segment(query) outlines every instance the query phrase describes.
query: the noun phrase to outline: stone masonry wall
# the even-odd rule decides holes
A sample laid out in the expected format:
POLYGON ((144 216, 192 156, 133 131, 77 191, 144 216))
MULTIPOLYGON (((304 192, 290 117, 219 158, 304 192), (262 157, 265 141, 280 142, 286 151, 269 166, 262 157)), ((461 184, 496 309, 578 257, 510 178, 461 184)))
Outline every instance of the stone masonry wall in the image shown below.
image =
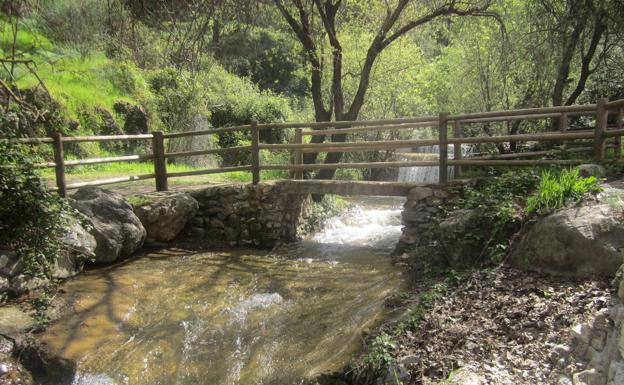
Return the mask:
POLYGON ((404 226, 402 230, 402 235, 397 246, 397 250, 400 251, 410 247, 421 246, 424 238, 423 235, 431 231, 431 219, 435 217, 439 214, 442 206, 450 205, 456 200, 461 198, 466 182, 453 182, 445 185, 433 184, 414 187, 409 191, 402 215, 402 222, 404 226))
POLYGON ((213 186, 190 193, 199 202, 199 209, 197 215, 187 223, 185 231, 189 237, 198 238, 212 242, 225 242, 232 245, 249 246, 272 247, 283 242, 290 242, 296 240, 296 232, 304 196, 295 194, 290 194, 284 186, 274 183, 264 183, 257 185, 246 184, 213 186))

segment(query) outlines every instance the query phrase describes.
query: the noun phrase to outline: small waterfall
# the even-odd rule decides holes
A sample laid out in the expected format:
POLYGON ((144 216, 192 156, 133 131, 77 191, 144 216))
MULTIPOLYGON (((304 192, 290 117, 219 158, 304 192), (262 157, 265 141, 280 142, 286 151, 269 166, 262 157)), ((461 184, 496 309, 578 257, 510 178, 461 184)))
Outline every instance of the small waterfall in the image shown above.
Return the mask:
MULTIPOLYGON (((418 166, 416 167, 403 167, 399 168, 398 179, 399 182, 432 183, 437 183, 439 180, 439 168, 427 166, 428 167, 418 166)), ((439 158, 439 145, 433 146, 423 146, 399 150, 399 157, 400 157, 407 161, 437 161, 439 158)), ((448 167, 447 176, 452 180, 454 176, 454 167, 448 167)), ((448 145, 448 151, 449 159, 453 159, 453 145, 448 145)))

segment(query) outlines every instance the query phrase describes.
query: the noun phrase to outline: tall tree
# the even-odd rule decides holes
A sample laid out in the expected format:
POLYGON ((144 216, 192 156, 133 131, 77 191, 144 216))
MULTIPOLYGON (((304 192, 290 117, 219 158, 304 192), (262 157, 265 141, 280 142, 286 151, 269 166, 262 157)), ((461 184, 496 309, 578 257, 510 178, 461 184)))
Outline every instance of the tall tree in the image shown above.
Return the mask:
MULTIPOLYGON (((373 37, 368 46, 367 52, 359 72, 357 89, 350 102, 346 100, 343 88, 343 50, 340 37, 340 27, 350 18, 357 18, 364 10, 357 4, 350 8, 343 0, 273 0, 286 22, 301 44, 310 66, 311 91, 316 121, 351 121, 356 120, 364 104, 371 77, 371 73, 377 59, 384 49, 416 28, 443 17, 460 16, 496 16, 488 10, 493 0, 482 0, 468 1, 448 0, 440 2, 424 2, 413 0, 404 0, 376 2, 376 6, 382 9, 385 15, 380 18, 378 25, 372 27, 373 37), (323 51, 328 45, 331 50, 331 67, 325 68, 323 61, 323 51), (324 91, 323 83, 324 71, 328 71, 330 80, 329 91, 324 91)), ((324 163, 338 163, 342 158, 343 153, 328 153, 324 163)), ((336 169, 324 169, 317 174, 317 179, 332 179, 336 169)), ((304 160, 308 164, 316 161, 318 154, 307 154, 304 160)), ((331 136, 333 142, 345 142, 346 134, 331 136)), ((313 142, 318 143, 325 140, 325 136, 313 136, 313 142)))

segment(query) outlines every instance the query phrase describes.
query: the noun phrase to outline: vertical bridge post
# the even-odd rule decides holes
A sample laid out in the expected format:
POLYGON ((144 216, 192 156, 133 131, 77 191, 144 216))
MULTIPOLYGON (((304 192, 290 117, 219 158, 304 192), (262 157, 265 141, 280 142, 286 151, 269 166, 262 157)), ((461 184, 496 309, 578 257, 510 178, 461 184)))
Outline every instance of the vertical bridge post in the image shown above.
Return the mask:
POLYGON ((252 182, 254 185, 259 183, 260 179, 259 148, 259 132, 257 124, 257 121, 251 121, 251 131, 252 141, 251 156, 252 160, 251 164, 252 178, 252 182))
POLYGON ((66 184, 65 171, 64 156, 62 134, 59 132, 57 132, 52 135, 53 139, 55 168, 56 181, 58 194, 65 198, 66 195, 66 184))
MULTIPOLYGON (((303 163, 303 152, 301 148, 296 148, 294 152, 294 164, 297 166, 301 166, 303 163)), ((295 144, 302 144, 302 128, 295 128, 295 144)), ((296 169, 294 173, 294 178, 299 180, 303 179, 303 169, 296 169)))
MULTIPOLYGON (((461 122, 455 119, 453 127, 453 134, 454 138, 462 138, 461 126, 461 122)), ((461 143, 454 143, 454 160, 461 160, 462 156, 461 143)), ((454 177, 458 179, 461 175, 462 170, 460 165, 454 165, 454 177)))
MULTIPOLYGON (((618 136, 615 137, 615 155, 617 159, 622 159, 622 137, 618 135, 618 136)), ((616 130, 620 130, 623 128, 624 122, 624 108, 620 108, 618 111, 617 117, 616 130)))
POLYGON ((597 112, 595 133, 594 146, 594 153, 596 161, 602 161, 605 159, 606 139, 604 134, 607 128, 608 112, 606 105, 608 102, 608 98, 602 98, 598 101, 597 108, 597 112))
MULTIPOLYGON (((561 134, 565 134, 567 132, 568 128, 568 114, 564 112, 560 114, 558 122, 559 130, 561 134)), ((562 149, 566 149, 566 145, 565 140, 561 140, 560 145, 561 143, 562 149)))
POLYGON ((156 184, 156 191, 167 191, 168 189, 167 171, 165 155, 164 142, 164 137, 162 131, 153 131, 152 146, 154 167, 156 184))
POLYGON ((447 139, 448 121, 449 113, 440 113, 439 116, 439 184, 447 183, 448 179, 448 146, 447 139))

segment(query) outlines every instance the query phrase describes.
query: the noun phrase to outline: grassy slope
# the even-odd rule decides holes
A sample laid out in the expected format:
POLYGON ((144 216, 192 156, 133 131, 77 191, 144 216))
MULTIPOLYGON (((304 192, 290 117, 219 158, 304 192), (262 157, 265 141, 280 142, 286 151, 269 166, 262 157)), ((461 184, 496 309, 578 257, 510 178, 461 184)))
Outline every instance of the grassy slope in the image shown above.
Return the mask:
MULTIPOLYGON (((135 104, 150 102, 154 97, 146 82, 147 73, 139 69, 132 63, 115 61, 108 58, 101 52, 94 52, 83 58, 76 50, 55 45, 42 34, 24 29, 19 32, 17 40, 18 52, 26 52, 19 58, 33 60, 36 64, 36 71, 55 100, 60 103, 68 119, 80 122, 80 126, 74 134, 81 135, 93 134, 93 125, 85 111, 92 111, 96 108, 102 108, 112 112, 115 119, 119 125, 123 126, 123 118, 113 113, 113 104, 121 100, 135 104)), ((83 181, 152 173, 153 167, 152 163, 136 162, 125 162, 89 166, 69 167, 66 170, 68 182, 83 181)), ((211 183, 238 182, 247 182, 251 180, 250 174, 245 172, 217 174, 171 179, 171 186, 211 183)), ((16 66, 14 74, 20 88, 36 87, 40 82, 23 66, 16 66)), ((9 57, 12 40, 10 25, 0 21, 0 57, 9 57)), ((85 143, 83 148, 92 156, 112 156, 117 155, 107 151, 92 143, 85 143)), ((226 82, 229 86, 243 88, 236 94, 255 92, 240 80, 239 82, 226 82)), ((168 172, 191 171, 193 167, 181 164, 169 164, 168 172)), ((45 169, 39 173, 53 185, 54 169, 45 169)), ((281 172, 263 172, 263 179, 275 179, 283 177, 281 172)), ((210 84, 221 94, 224 90, 219 89, 220 82, 210 84)), ((150 180, 132 183, 153 184, 150 180)), ((223 75, 219 72, 216 76, 223 75)))

